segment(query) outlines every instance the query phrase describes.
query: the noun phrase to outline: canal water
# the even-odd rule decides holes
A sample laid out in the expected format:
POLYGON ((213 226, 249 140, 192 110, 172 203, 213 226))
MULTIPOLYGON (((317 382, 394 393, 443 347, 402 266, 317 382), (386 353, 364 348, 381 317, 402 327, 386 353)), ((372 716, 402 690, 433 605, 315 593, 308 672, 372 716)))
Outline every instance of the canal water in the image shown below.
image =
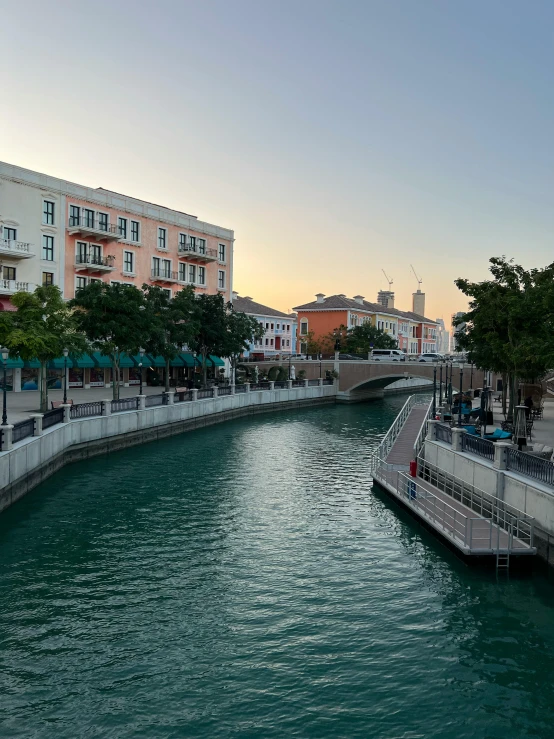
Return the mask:
POLYGON ((396 397, 379 402, 287 412, 231 422, 66 468, 0 517, 0 736, 33 738, 130 737, 351 738, 414 739, 433 737, 467 739, 554 736, 554 590, 547 575, 509 576, 467 567, 381 493, 370 489, 368 458, 406 398, 396 397))

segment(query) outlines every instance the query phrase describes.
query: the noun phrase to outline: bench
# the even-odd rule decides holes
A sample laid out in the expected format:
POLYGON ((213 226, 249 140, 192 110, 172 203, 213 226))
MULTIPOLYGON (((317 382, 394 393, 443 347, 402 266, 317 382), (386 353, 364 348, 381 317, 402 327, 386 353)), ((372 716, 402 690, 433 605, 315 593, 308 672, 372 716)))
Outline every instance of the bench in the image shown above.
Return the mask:
MULTIPOLYGON (((63 401, 51 401, 51 408, 54 409, 61 407, 63 405, 63 401)), ((73 400, 71 399, 67 399, 67 404, 72 405, 73 405, 73 400)))

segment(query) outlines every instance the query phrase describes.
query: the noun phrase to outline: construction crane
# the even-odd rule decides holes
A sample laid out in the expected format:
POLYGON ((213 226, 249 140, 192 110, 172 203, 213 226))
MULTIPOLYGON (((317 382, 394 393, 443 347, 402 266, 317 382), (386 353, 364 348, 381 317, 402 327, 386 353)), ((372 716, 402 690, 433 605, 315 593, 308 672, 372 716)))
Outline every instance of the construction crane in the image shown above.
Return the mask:
POLYGON ((388 283, 389 287, 389 291, 391 291, 391 288, 393 283, 393 279, 388 277, 383 268, 382 271, 388 283))
POLYGON ((418 291, 420 291, 422 280, 417 274, 413 266, 413 265, 410 264, 411 268, 418 283, 418 291))

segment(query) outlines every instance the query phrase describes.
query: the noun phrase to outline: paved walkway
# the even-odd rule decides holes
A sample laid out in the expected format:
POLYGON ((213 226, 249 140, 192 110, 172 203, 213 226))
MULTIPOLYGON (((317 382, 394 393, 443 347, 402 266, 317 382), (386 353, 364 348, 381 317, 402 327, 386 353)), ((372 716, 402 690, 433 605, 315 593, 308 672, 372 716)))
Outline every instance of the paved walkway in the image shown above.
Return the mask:
MULTIPOLYGON (((27 419, 31 413, 39 412, 40 399, 38 391, 24 391, 17 393, 7 392, 7 405, 8 423, 14 423, 27 419)), ((67 397, 75 403, 90 402, 112 398, 113 388, 93 388, 89 390, 68 388, 67 397)), ((139 395, 139 386, 132 386, 127 388, 120 387, 120 397, 125 398, 139 395)), ((51 401, 63 401, 63 390, 59 389, 49 390, 49 409, 51 401)), ((149 387, 143 386, 143 394, 159 394, 164 391, 164 387, 149 387)), ((2 401, 0 396, 0 406, 2 401)))

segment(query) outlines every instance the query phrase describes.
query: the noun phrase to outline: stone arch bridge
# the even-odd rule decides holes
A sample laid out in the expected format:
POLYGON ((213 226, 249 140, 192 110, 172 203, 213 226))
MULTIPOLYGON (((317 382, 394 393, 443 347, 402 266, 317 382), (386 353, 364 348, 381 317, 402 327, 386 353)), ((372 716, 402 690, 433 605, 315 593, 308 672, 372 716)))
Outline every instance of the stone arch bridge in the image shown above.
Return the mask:
MULTIPOLYGON (((433 382, 434 364, 426 362, 389 362, 374 360, 296 360, 290 362, 295 368, 296 374, 305 369, 307 379, 324 377, 326 370, 336 370, 339 374, 337 400, 345 402, 358 402, 383 397, 386 392, 406 392, 419 389, 428 389, 433 382)), ((487 372, 487 379, 482 371, 465 364, 463 368, 462 389, 483 388, 485 380, 492 381, 494 390, 496 387, 496 376, 487 372)), ((454 390, 459 390, 461 365, 453 363, 452 383, 454 390)), ((256 363, 259 368, 268 368, 277 364, 288 367, 289 361, 284 359, 280 361, 265 361, 256 363)), ((440 372, 437 367, 437 388, 439 383, 440 372)), ((443 384, 445 380, 445 369, 443 365, 443 384)))

